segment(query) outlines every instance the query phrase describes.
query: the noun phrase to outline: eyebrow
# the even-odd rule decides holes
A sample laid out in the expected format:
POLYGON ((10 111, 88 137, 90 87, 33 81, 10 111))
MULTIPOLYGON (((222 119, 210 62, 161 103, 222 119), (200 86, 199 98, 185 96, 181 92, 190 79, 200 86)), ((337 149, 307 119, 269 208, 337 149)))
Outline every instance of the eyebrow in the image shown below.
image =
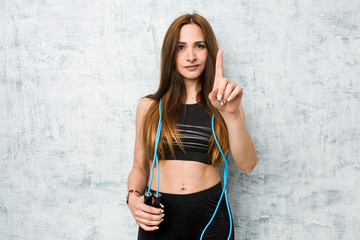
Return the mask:
MULTIPOLYGON (((204 41, 197 41, 195 42, 194 43, 194 44, 205 43, 204 41)), ((178 42, 178 44, 186 44, 186 42, 178 42)))

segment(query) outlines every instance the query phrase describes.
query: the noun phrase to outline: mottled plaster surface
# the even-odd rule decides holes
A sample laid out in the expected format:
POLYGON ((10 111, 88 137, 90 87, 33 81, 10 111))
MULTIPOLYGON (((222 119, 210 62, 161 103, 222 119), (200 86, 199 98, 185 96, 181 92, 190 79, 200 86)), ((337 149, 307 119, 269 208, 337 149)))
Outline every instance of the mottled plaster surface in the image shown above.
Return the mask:
POLYGON ((243 104, 246 114, 248 129, 255 143, 258 155, 258 165, 250 174, 242 173, 231 160, 228 191, 233 214, 237 239, 360 239, 360 166, 359 162, 360 128, 360 2, 355 0, 259 1, 129 1, 102 0, 98 1, 42 1, 0 0, 0 240, 27 239, 118 239, 129 240, 136 239, 137 227, 125 203, 127 175, 132 167, 136 102, 139 98, 154 91, 158 87, 160 51, 165 32, 172 20, 183 13, 196 11, 206 17, 212 25, 220 45, 224 50, 224 75, 244 88, 243 104))

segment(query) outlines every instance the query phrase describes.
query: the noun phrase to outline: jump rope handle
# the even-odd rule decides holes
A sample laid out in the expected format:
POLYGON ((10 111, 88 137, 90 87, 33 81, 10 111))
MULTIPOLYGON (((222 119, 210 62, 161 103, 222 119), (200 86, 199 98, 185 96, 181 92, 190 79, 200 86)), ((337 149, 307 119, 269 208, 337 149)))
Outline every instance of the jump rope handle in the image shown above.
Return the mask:
POLYGON ((149 193, 146 192, 144 195, 144 203, 149 206, 152 206, 152 194, 151 192, 149 193))
POLYGON ((160 202, 161 198, 161 194, 159 193, 157 194, 156 194, 152 197, 154 197, 154 200, 153 207, 157 208, 161 208, 160 202))
POLYGON ((159 194, 154 194, 154 196, 151 192, 149 193, 145 193, 144 196, 144 203, 149 206, 151 206, 157 208, 161 208, 160 202, 161 200, 161 196, 160 192, 159 194))

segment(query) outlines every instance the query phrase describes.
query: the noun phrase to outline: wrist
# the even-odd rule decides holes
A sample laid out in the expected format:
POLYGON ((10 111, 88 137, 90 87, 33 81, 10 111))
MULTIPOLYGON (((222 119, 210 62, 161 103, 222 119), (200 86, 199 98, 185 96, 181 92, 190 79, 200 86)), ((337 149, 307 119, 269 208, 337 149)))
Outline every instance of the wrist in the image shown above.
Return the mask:
POLYGON ((239 109, 236 109, 235 112, 229 112, 223 111, 219 111, 222 116, 226 122, 227 119, 228 120, 235 120, 239 118, 241 118, 241 113, 239 109))
POLYGON ((139 197, 141 196, 140 192, 134 189, 130 190, 129 190, 127 195, 126 198, 126 204, 129 205, 130 199, 131 197, 135 196, 139 197))

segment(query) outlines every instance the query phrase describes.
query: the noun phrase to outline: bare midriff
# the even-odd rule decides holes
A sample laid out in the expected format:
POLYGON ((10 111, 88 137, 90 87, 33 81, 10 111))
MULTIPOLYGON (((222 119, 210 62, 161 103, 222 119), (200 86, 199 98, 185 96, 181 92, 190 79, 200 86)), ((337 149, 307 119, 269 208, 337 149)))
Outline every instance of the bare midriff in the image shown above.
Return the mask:
MULTIPOLYGON (((159 160, 159 191, 164 193, 175 194, 189 194, 201 191, 212 187, 220 182, 220 176, 217 167, 210 165, 194 161, 184 160, 159 160)), ((152 190, 156 190, 157 186, 157 171, 156 167, 154 167, 152 184, 151 187, 152 190)))

